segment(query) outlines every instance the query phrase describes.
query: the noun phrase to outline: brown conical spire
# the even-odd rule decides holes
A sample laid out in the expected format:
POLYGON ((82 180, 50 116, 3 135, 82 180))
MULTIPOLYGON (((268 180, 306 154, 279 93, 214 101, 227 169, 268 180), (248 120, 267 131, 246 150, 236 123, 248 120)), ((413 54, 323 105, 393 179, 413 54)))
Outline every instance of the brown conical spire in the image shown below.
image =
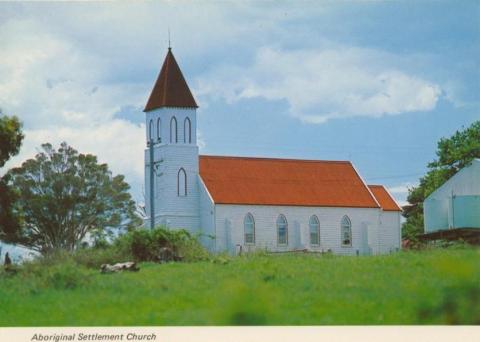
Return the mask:
POLYGON ((188 86, 176 61, 169 47, 168 52, 159 75, 152 91, 145 107, 144 112, 163 107, 183 107, 196 108, 198 107, 188 86))

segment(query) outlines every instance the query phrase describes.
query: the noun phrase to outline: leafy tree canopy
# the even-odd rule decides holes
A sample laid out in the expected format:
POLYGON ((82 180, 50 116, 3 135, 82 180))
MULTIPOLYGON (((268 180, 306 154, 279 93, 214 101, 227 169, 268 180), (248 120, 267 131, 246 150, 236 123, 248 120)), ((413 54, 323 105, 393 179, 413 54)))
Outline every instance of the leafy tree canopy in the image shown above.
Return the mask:
POLYGON ((13 116, 11 117, 3 115, 0 108, 0 167, 3 167, 8 159, 12 156, 18 154, 22 141, 24 137, 21 131, 21 124, 17 117, 13 116))
MULTIPOLYGON (((15 115, 10 117, 2 114, 2 110, 0 108, 0 167, 3 167, 10 157, 18 154, 22 141, 24 137, 21 130, 21 123, 15 115)), ((0 180, 0 226, 5 225, 11 227, 18 225, 15 215, 13 215, 12 208, 14 200, 14 194, 7 185, 3 177, 0 180)), ((0 229, 0 238, 1 236, 1 227, 0 229)))
POLYGON ((80 242, 89 236, 105 236, 121 229, 129 229, 138 224, 139 220, 135 213, 135 204, 128 191, 129 187, 122 175, 112 176, 106 164, 98 164, 95 156, 88 154, 80 154, 66 143, 62 143, 59 149, 55 150, 49 143, 41 145, 43 150, 32 159, 25 161, 22 166, 11 170, 6 174, 5 179, 15 198, 13 211, 19 222, 17 225, 0 224, 0 238, 6 242, 22 245, 44 254, 56 249, 74 250, 80 242))
POLYGON ((480 121, 476 121, 469 127, 461 131, 457 131, 454 135, 449 138, 443 138, 438 142, 437 155, 437 159, 427 165, 429 169, 426 175, 420 178, 419 185, 410 189, 407 199, 409 204, 403 208, 404 210, 403 214, 407 219, 403 226, 403 234, 404 238, 415 240, 417 235, 422 234, 424 225, 423 216, 423 201, 434 191, 438 188, 457 172, 461 169, 466 166, 475 158, 480 158, 480 121))

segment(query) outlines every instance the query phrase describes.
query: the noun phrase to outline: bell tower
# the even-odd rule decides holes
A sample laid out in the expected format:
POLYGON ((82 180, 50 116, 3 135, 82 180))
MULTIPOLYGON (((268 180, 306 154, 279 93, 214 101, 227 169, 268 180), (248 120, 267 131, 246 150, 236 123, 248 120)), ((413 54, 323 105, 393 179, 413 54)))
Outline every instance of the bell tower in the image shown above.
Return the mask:
POLYGON ((144 109, 146 116, 145 182, 146 210, 148 217, 145 221, 146 228, 162 225, 172 229, 184 228, 193 233, 199 229, 199 198, 198 181, 199 163, 196 130, 196 111, 197 105, 170 48, 169 48, 158 77, 144 109))

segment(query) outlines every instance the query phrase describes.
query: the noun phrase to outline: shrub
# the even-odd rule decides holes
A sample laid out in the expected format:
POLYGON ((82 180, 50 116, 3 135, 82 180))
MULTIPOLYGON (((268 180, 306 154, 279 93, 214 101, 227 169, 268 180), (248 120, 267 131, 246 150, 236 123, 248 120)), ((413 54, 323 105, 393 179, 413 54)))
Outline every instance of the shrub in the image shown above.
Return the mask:
POLYGON ((210 260, 212 257, 210 253, 199 243, 197 238, 190 237, 190 238, 179 242, 177 245, 177 250, 179 255, 182 256, 184 261, 195 261, 210 260))
POLYGON ((160 226, 153 230, 136 230, 118 237, 112 242, 103 241, 93 247, 80 248, 73 252, 57 250, 44 255, 19 267, 19 271, 25 276, 33 276, 39 279, 44 283, 50 283, 55 287, 73 288, 78 281, 77 275, 81 275, 78 266, 88 268, 99 269, 102 264, 112 264, 134 260, 138 262, 146 261, 161 262, 161 249, 167 247, 173 251, 173 256, 184 261, 211 260, 209 252, 201 246, 196 237, 184 230, 169 230, 160 226))
POLYGON ((163 227, 158 227, 152 230, 136 230, 128 233, 120 237, 116 243, 117 245, 129 250, 131 254, 136 261, 160 261, 161 249, 167 247, 173 251, 174 256, 186 261, 205 260, 209 258, 209 253, 201 246, 196 237, 194 237, 187 231, 182 229, 178 230, 170 230, 163 227))

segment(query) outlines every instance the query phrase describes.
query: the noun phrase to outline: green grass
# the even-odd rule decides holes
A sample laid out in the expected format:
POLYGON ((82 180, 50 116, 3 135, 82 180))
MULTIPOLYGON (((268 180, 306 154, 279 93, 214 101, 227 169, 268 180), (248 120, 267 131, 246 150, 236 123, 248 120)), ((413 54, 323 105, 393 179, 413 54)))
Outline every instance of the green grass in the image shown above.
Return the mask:
POLYGON ((259 255, 239 257, 223 263, 206 262, 157 264, 143 263, 138 273, 104 274, 72 264, 49 266, 22 271, 14 276, 0 275, 0 326, 60 326, 225 325, 310 325, 405 324, 480 324, 480 249, 460 249, 456 250, 435 250, 419 252, 405 252, 387 256, 351 257, 308 255, 259 255))

